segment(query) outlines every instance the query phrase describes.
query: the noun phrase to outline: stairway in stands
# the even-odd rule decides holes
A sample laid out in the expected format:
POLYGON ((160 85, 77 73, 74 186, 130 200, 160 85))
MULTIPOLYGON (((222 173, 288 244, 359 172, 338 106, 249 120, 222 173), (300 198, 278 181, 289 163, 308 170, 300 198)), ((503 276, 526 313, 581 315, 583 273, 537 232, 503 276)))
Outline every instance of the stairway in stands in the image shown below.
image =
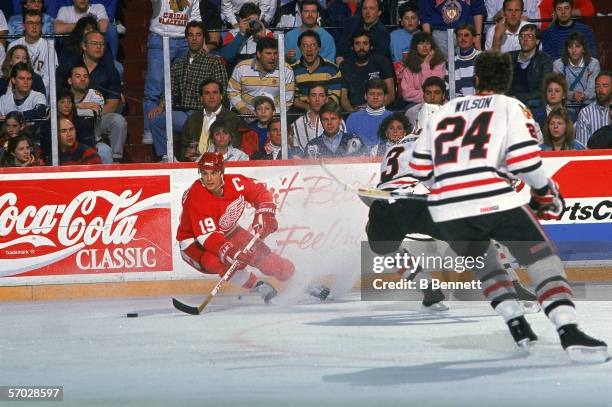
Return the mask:
POLYGON ((131 163, 153 162, 157 161, 154 155, 152 145, 145 145, 141 143, 143 128, 143 93, 147 62, 146 58, 147 52, 147 37, 152 9, 150 0, 127 0, 124 23, 127 28, 127 34, 121 38, 121 46, 123 51, 124 77, 124 85, 123 90, 127 104, 127 108, 124 113, 128 122, 128 139, 124 156, 124 162, 131 163))

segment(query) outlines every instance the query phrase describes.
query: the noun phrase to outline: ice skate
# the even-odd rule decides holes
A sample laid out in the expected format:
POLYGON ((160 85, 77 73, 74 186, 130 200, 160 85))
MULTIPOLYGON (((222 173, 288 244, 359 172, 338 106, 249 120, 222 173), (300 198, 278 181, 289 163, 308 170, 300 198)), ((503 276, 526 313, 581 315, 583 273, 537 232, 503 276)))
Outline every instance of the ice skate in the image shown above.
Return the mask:
POLYGON ((311 285, 307 287, 306 291, 309 295, 318 299, 322 302, 328 299, 330 293, 330 289, 322 285, 314 284, 316 285, 311 285))
POLYGON ((563 349, 568 353, 569 358, 573 361, 584 363, 603 363, 609 361, 611 358, 607 351, 607 344, 600 340, 590 337, 579 329, 576 324, 570 324, 560 327, 558 331, 563 349))
POLYGON ((449 307, 443 302, 445 298, 443 292, 439 289, 433 290, 429 288, 423 290, 423 298, 422 303, 419 309, 421 312, 438 313, 449 311, 449 307))
POLYGON ((527 352, 529 352, 534 345, 538 338, 531 328, 524 316, 521 316, 508 320, 507 323, 511 334, 518 346, 527 352))
POLYGON ((260 280, 251 288, 251 292, 259 293, 264 301, 265 304, 269 304, 272 299, 277 296, 277 290, 273 286, 266 282, 260 280))

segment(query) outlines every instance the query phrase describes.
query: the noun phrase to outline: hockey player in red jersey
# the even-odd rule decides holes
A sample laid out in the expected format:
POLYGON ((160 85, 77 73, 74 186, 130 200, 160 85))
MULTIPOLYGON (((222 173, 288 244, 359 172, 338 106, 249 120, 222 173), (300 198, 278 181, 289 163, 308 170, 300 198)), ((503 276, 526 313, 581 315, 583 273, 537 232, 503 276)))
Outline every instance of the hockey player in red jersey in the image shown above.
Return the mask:
MULTIPOLYGON (((200 176, 184 194, 182 201, 182 212, 176 238, 179 242, 183 259, 200 272, 216 274, 223 276, 231 264, 238 260, 240 265, 230 281, 254 292, 259 292, 266 303, 278 294, 275 288, 244 268, 248 265, 254 267, 266 275, 275 277, 278 281, 287 281, 294 274, 295 268, 291 261, 272 252, 262 240, 277 230, 276 209, 272 196, 265 184, 238 174, 224 174, 223 155, 207 151, 198 161, 200 176), (249 251, 242 250, 254 235, 237 224, 248 202, 255 208, 255 214, 252 224, 253 229, 260 237, 249 251)), ((313 286, 308 288, 308 293, 323 300, 329 295, 329 290, 322 286, 313 286)))

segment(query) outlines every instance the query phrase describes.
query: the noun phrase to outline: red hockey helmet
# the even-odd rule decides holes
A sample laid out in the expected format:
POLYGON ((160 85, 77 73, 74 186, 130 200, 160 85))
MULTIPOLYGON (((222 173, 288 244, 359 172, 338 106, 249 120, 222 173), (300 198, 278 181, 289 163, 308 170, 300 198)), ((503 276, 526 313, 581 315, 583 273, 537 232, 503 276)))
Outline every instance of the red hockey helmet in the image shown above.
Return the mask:
POLYGON ((224 171, 224 162, 223 155, 218 152, 205 152, 199 160, 198 163, 199 171, 201 172, 206 169, 209 170, 224 171))

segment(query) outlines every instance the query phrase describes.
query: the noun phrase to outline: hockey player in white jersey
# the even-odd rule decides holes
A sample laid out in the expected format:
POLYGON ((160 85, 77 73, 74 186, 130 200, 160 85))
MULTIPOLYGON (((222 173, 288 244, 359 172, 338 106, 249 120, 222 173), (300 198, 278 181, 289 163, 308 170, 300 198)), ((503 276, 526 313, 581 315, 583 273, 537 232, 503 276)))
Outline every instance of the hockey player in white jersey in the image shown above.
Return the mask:
MULTIPOLYGON (((476 57, 475 68, 476 94, 452 100, 433 116, 416 142, 409 165, 413 177, 422 180, 431 180, 433 184, 428 199, 429 210, 443 237, 459 255, 483 254, 493 238, 505 245, 520 264, 524 264, 536 288, 536 295, 547 316, 556 326, 562 345, 572 360, 602 362, 609 360, 606 343, 588 336, 578 328, 578 321, 573 301, 573 294, 564 272, 562 264, 532 211, 525 201, 508 183, 505 174, 510 173, 520 178, 532 188, 530 205, 541 219, 559 218, 564 208, 564 201, 555 182, 548 178, 543 168, 535 132, 535 123, 529 110, 519 101, 504 95, 511 81, 512 65, 508 55, 486 52, 476 57)), ((495 309, 505 320, 515 341, 520 346, 528 348, 537 338, 526 320, 506 275, 501 273, 491 273, 482 280, 484 293, 495 309)))
MULTIPOLYGON (((425 199, 430 190, 424 184, 415 179, 408 176, 410 170, 408 166, 409 160, 412 156, 413 144, 418 138, 421 129, 416 129, 413 133, 406 136, 396 144, 389 147, 381 163, 381 177, 378 188, 384 190, 393 190, 424 197, 420 200, 412 199, 401 199, 390 202, 381 200, 371 203, 368 228, 368 237, 371 248, 379 254, 383 254, 404 249, 399 245, 407 234, 409 239, 418 241, 440 239, 442 238, 428 211, 425 199)), ((515 271, 507 261, 500 262, 501 264, 491 264, 495 271, 503 270, 509 275, 518 298, 528 312, 539 312, 539 306, 535 302, 535 295, 521 285, 515 271)), ((423 291, 424 296, 422 304, 425 311, 445 311, 449 308, 443 303, 444 295, 441 290, 433 290, 429 288, 423 291)), ((418 270, 402 269, 397 272, 404 278, 414 280, 424 279, 431 280, 431 273, 427 270, 420 268, 418 270)), ((431 117, 441 106, 435 105, 428 109, 425 105, 419 114, 419 121, 426 124, 431 117)), ((490 248, 490 254, 501 260, 503 254, 498 244, 490 248)))

